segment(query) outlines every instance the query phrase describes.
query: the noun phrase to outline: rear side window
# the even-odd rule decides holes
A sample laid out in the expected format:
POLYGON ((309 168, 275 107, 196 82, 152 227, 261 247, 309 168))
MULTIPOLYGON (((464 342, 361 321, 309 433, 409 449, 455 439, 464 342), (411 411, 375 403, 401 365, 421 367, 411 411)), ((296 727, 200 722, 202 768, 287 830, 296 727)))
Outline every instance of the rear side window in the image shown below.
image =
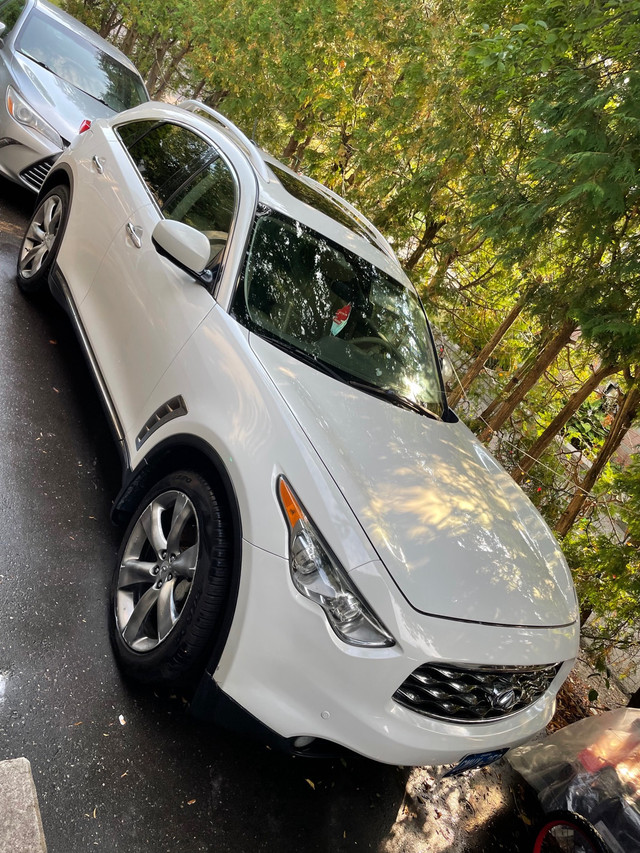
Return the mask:
POLYGON ((227 241, 236 205, 236 186, 230 170, 214 146, 181 125, 151 121, 139 121, 118 127, 118 134, 165 217, 185 223, 206 234, 211 246, 209 265, 220 257, 227 241))
POLYGON ((24 8, 26 4, 25 0, 11 0, 0 5, 0 21, 5 25, 5 29, 1 36, 4 38, 11 32, 24 8))

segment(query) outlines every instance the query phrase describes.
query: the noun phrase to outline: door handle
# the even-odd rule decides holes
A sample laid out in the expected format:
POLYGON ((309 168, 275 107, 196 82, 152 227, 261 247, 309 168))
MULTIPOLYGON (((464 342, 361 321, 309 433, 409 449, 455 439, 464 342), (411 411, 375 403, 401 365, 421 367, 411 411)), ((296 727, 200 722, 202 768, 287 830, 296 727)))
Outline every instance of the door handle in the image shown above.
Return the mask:
POLYGON ((141 237, 143 232, 141 227, 135 226, 129 221, 126 226, 126 230, 129 237, 134 245, 138 249, 142 247, 142 241, 141 237))
POLYGON ((93 164, 98 174, 102 175, 104 172, 104 158, 99 158, 98 155, 94 155, 92 159, 93 164))

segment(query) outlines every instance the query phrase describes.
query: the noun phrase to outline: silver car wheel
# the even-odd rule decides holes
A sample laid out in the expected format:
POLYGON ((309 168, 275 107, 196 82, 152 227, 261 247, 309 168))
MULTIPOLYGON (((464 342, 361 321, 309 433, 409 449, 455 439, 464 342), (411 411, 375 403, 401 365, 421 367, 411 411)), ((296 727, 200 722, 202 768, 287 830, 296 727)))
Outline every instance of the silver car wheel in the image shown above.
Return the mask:
POLYGON ((197 514, 192 502, 182 491, 170 490, 155 497, 141 513, 132 529, 124 549, 118 575, 116 597, 116 614, 117 628, 125 644, 135 652, 148 652, 154 649, 169 636, 179 619, 188 599, 197 567, 200 541, 197 514))
POLYGON ((64 211, 64 201, 60 196, 53 194, 46 197, 33 216, 22 244, 18 265, 19 272, 24 279, 29 279, 39 272, 55 244, 57 234, 61 225, 64 211))

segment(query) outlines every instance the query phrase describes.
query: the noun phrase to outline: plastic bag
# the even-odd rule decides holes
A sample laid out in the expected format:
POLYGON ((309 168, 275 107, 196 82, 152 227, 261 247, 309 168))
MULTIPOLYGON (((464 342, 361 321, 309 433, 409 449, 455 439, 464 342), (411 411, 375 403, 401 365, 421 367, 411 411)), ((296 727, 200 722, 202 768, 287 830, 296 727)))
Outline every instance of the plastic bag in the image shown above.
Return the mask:
POLYGON ((597 828, 614 853, 640 853, 640 709, 619 709, 574 723, 554 733, 539 743, 528 744, 511 750, 507 753, 507 760, 536 791, 545 810, 568 809, 582 815, 597 828))

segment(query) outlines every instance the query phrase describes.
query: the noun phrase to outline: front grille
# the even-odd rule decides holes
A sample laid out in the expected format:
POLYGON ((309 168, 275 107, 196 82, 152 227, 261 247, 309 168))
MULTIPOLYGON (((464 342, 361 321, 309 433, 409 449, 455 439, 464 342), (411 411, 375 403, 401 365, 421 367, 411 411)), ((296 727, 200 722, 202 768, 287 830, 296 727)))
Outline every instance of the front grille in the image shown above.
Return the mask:
POLYGON ((49 157, 32 165, 20 173, 21 178, 31 187, 35 190, 39 191, 54 163, 57 157, 49 157))
POLYGON ((463 666, 429 663, 415 670, 395 692, 393 699, 400 704, 420 714, 450 721, 469 722, 479 722, 497 719, 517 712, 532 704, 546 692, 559 670, 561 663, 534 667, 514 667, 463 666))

